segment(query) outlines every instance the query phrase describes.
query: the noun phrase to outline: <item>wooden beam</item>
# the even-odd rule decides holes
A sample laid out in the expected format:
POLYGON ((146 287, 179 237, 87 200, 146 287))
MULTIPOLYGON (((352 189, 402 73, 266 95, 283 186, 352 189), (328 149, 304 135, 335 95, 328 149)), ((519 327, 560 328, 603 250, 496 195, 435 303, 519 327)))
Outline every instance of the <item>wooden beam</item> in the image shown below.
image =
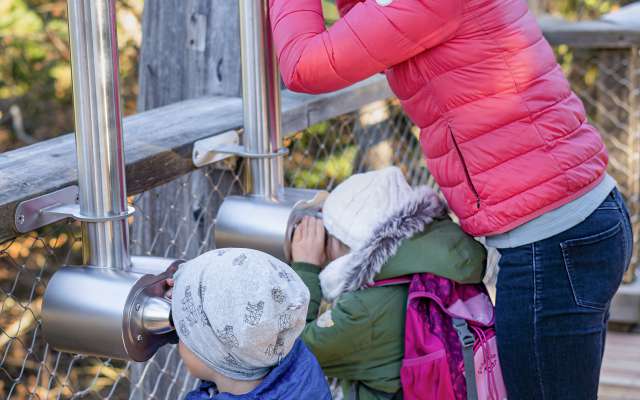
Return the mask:
POLYGON ((585 48, 628 48, 640 44, 640 24, 633 25, 627 24, 618 24, 614 22, 605 20, 593 21, 570 22, 560 18, 545 16, 538 19, 539 24, 542 29, 545 36, 552 45, 567 45, 572 47, 585 48))
MULTIPOLYGON (((180 102, 148 111, 125 118, 124 124, 126 168, 128 195, 137 194, 172 180, 195 169, 190 159, 194 141, 242 127, 242 103, 239 97, 205 97, 180 102)), ((71 133, 46 141, 0 154, 0 243, 16 236, 13 222, 16 205, 20 202, 77 183, 77 176, 74 138, 71 133)), ((384 77, 380 75, 343 90, 325 95, 313 96, 284 92, 282 102, 284 132, 294 133, 315 123, 353 111, 371 102, 390 97, 391 93, 384 77)))

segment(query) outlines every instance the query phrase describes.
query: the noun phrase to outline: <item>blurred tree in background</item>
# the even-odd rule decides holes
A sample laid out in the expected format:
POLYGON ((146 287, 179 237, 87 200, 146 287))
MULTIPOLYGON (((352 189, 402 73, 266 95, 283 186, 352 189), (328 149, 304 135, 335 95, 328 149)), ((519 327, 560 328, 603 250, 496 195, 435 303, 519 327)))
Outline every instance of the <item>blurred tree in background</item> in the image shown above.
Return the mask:
MULTIPOLYGON (((63 0, 0 0, 0 152, 65 133, 73 130, 72 94, 67 19, 67 2, 63 0)), ((117 0, 118 14, 118 35, 120 51, 121 93, 124 99, 124 114, 134 112, 137 89, 137 64, 141 35, 141 16, 144 0, 117 0)))
MULTIPOLYGON (((73 130, 72 96, 67 23, 65 0, 0 0, 0 152, 52 137, 73 130)), ((121 79, 121 93, 124 99, 124 114, 134 113, 137 90, 137 65, 141 36, 141 17, 144 0, 117 0, 121 79)), ((529 0, 537 10, 559 14, 571 19, 584 19, 597 17, 632 1, 624 0, 529 0)), ((329 25, 339 17, 333 0, 323 0, 325 16, 329 25)))

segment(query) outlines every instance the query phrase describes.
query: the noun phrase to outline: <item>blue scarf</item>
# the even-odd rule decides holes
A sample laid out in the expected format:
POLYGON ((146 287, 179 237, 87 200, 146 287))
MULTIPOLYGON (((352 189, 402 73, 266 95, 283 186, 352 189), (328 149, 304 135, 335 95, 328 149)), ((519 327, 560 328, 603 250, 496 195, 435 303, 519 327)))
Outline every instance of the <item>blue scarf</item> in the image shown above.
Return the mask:
POLYGON ((291 351, 264 379, 252 392, 242 395, 234 395, 227 393, 218 393, 213 382, 202 382, 198 390, 191 392, 186 396, 185 400, 295 400, 304 399, 331 400, 331 395, 324 375, 316 359, 299 338, 291 351))

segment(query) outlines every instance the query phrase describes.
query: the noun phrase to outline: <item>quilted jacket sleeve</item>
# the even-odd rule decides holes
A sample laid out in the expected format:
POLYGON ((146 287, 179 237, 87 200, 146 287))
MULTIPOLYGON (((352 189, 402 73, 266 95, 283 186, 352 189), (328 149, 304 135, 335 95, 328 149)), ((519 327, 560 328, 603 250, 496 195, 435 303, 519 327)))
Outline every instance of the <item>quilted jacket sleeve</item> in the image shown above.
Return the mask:
POLYGON ((322 298, 322 290, 320 285, 319 274, 321 270, 318 266, 312 264, 300 262, 294 262, 291 266, 308 288, 310 293, 310 301, 308 309, 306 322, 308 323, 315 320, 318 316, 322 298))
POLYGON ((291 90, 310 93, 330 92, 353 84, 414 56, 451 38, 459 27, 462 13, 462 0, 395 0, 386 6, 379 5, 376 0, 352 1, 341 1, 341 10, 349 9, 346 15, 329 28, 325 28, 321 0, 270 0, 270 15, 275 45, 284 82, 291 90))
MULTIPOLYGON (((370 313, 366 306, 358 297, 350 296, 344 301, 340 300, 320 318, 327 318, 326 325, 319 324, 318 319, 308 323, 302 333, 301 338, 316 357, 325 372, 331 371, 331 375, 335 376, 335 369, 344 364, 346 358, 367 348, 371 346, 371 339, 373 335, 373 321, 370 313)), ((349 379, 344 372, 339 376, 343 379, 349 379)))

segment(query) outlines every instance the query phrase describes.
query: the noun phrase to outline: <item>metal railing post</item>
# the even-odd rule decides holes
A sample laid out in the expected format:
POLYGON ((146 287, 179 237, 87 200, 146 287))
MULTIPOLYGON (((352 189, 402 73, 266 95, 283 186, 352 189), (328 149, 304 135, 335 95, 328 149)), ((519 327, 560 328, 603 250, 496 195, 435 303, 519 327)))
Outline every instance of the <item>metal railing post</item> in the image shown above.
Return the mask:
MULTIPOLYGON (((275 152, 282 147, 280 111, 280 81, 275 52, 272 44, 268 10, 268 0, 239 0, 242 66, 244 125, 244 141, 246 149, 251 153, 265 154, 275 152)), ((250 194, 271 199, 278 199, 282 194, 284 183, 284 177, 282 158, 250 159, 250 173, 251 181, 250 194)))
MULTIPOLYGON (((72 67, 80 209, 83 215, 105 219, 126 215, 127 207, 121 109, 120 105, 118 59, 115 12, 115 0, 69 0, 68 6, 72 67)), ((126 217, 99 222, 83 222, 83 256, 85 264, 104 268, 128 269, 131 263, 128 252, 128 226, 126 217)))

